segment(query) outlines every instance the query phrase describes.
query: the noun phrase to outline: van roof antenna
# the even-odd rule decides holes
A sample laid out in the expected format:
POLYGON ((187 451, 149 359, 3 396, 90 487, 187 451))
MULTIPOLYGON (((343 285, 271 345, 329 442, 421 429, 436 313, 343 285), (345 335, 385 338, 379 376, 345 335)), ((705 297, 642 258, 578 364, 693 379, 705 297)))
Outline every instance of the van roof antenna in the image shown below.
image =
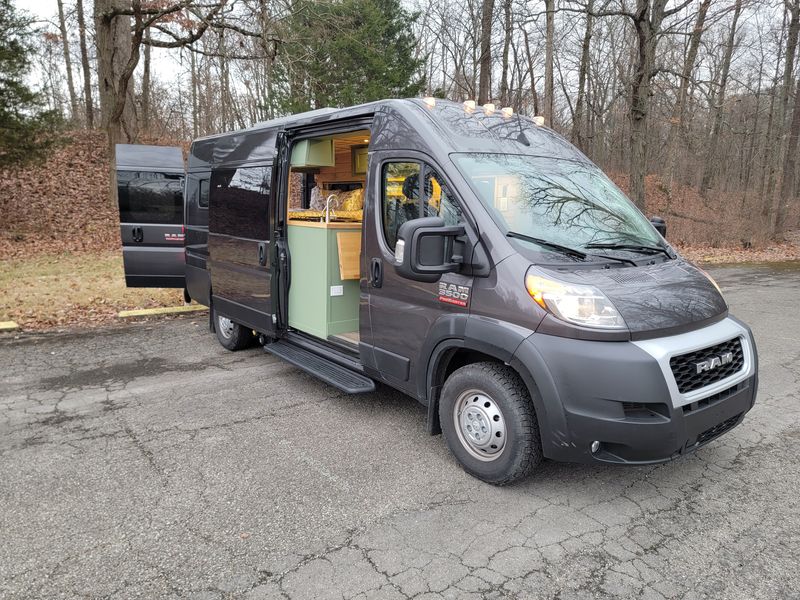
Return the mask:
POLYGON ((521 121, 520 113, 518 111, 516 115, 519 131, 519 133, 516 140, 526 146, 530 146, 530 142, 524 132, 523 127, 521 121))

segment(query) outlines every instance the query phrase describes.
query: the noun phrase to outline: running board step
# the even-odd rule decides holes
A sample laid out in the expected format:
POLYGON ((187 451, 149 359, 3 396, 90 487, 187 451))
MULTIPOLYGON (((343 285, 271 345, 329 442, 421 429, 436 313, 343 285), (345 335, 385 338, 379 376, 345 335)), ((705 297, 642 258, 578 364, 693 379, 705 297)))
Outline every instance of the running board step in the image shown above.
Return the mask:
POLYGON ((373 380, 309 351, 284 341, 277 341, 264 346, 265 351, 288 362, 293 365, 344 392, 354 394, 371 392, 375 390, 375 384, 373 380))

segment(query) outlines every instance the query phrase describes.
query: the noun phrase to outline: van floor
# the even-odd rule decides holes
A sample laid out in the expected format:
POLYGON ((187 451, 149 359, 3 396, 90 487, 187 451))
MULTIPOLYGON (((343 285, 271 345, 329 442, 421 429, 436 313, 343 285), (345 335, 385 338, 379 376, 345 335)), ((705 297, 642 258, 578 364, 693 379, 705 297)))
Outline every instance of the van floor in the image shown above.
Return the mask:
POLYGON ((329 336, 329 340, 333 341, 357 348, 360 341, 360 335, 358 331, 353 331, 329 336))

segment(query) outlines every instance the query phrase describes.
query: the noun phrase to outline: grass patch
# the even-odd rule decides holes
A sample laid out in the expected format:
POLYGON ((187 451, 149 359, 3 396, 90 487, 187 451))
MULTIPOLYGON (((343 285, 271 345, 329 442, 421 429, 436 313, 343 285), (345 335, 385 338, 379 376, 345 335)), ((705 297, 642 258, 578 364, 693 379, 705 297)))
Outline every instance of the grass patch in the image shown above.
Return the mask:
POLYGON ((109 252, 49 255, 26 258, 17 258, 0 261, 0 321, 9 320, 17 321, 22 329, 48 329, 75 325, 90 326, 103 324, 116 320, 117 311, 183 305, 182 291, 177 289, 126 288, 121 252, 109 252))

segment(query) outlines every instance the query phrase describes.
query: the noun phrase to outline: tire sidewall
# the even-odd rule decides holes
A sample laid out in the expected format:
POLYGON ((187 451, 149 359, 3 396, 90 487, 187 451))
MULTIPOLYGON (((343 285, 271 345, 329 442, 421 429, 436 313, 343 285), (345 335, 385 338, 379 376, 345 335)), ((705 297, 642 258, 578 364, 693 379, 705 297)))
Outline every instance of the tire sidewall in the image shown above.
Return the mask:
MULTIPOLYGON (((497 484, 505 484, 516 478, 515 474, 521 470, 523 465, 537 449, 532 446, 530 438, 523 424, 526 415, 519 415, 518 404, 510 397, 514 394, 495 378, 485 376, 487 374, 469 365, 454 372, 446 381, 441 394, 439 410, 440 424, 446 441, 451 451, 466 471, 472 475, 486 482, 497 484), (497 459, 490 461, 482 461, 472 455, 464 446, 456 429, 453 416, 455 404, 464 392, 472 389, 480 391, 490 397, 502 412, 506 427, 505 447, 497 459)), ((527 418, 536 419, 531 404, 527 418)))

